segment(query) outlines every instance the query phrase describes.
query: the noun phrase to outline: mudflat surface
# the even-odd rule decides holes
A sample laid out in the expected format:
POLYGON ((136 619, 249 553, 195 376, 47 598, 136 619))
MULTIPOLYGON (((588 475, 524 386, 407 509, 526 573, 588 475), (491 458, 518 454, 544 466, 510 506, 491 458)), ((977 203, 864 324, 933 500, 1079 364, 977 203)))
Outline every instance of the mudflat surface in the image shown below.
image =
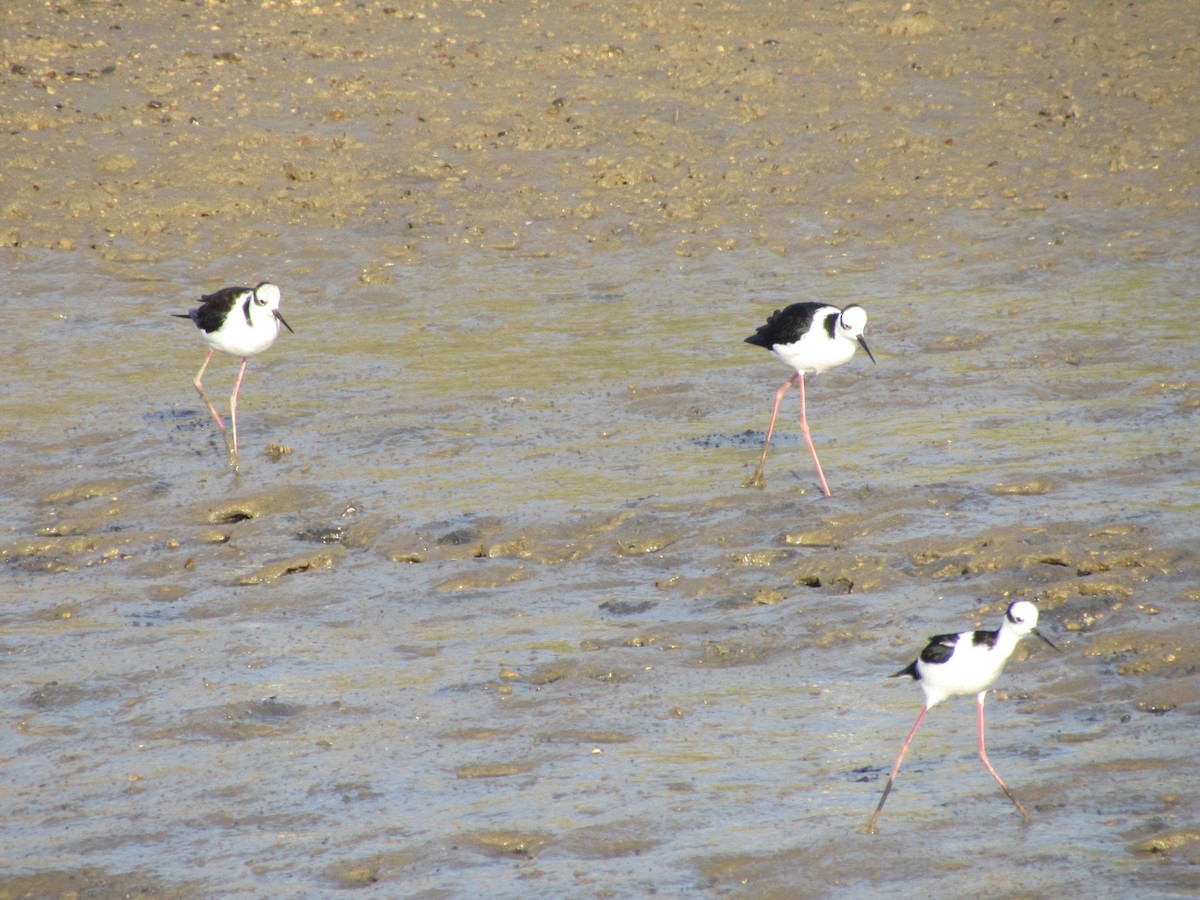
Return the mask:
MULTIPOLYGON (((8 713, 0 738, 0 896, 309 897, 351 889, 368 896, 902 896, 967 889, 987 896, 1192 894, 1200 857, 1200 806, 1194 787, 1200 616, 1197 435, 1200 22, 1191 2, 1066 4, 500 3, 14 3, 0 8, 0 238, 5 276, 0 441, 0 648, 8 713), (1034 600, 1061 655, 1033 640, 1019 648, 988 702, 990 760, 1034 817, 1026 826, 978 762, 972 700, 938 706, 921 727, 874 837, 860 834, 922 698, 915 685, 888 681, 934 633, 994 626, 1015 597, 1034 600), (744 339, 776 308, 799 299, 863 304, 877 367, 863 356, 808 382, 809 419, 834 496, 822 498, 788 396, 760 491, 740 487, 757 462, 772 396, 788 371, 744 339), (190 385, 205 351, 184 313, 202 292, 264 280, 281 284, 290 333, 249 364, 240 404, 241 474, 226 468, 220 435, 190 385)), ((212 397, 227 398, 238 362, 225 356, 205 376, 212 397)))

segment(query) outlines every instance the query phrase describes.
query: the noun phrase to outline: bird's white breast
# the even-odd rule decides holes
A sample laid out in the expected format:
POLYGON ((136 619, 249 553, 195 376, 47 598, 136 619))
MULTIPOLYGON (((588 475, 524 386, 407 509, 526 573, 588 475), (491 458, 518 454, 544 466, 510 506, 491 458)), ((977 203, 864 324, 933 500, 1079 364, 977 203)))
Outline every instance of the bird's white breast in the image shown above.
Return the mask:
POLYGON ((808 333, 792 344, 775 344, 770 348, 773 354, 795 370, 804 374, 817 374, 848 362, 854 355, 856 347, 855 341, 839 334, 835 339, 831 340, 824 334, 817 335, 808 333))
POLYGON ((250 319, 248 323, 244 307, 244 299, 232 308, 221 329, 204 334, 204 341, 212 348, 237 356, 251 356, 264 351, 272 345, 278 336, 281 326, 273 311, 265 307, 260 307, 250 301, 250 319))

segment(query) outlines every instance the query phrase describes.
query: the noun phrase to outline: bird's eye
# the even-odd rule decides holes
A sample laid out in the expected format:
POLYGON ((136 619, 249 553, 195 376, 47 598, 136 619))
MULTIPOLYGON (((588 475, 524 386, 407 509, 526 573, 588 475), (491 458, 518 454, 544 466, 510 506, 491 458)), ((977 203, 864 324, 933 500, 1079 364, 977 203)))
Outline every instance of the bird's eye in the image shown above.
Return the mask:
POLYGON ((255 295, 254 303, 259 306, 267 306, 267 299, 255 295))

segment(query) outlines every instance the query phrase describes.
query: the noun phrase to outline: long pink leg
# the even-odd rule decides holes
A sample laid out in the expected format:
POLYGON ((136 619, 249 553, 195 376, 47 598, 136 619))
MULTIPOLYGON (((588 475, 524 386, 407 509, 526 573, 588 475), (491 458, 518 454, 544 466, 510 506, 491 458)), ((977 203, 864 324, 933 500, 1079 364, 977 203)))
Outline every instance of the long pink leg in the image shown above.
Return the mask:
POLYGON ((800 389, 801 409, 801 429, 811 453, 822 487, 824 493, 827 497, 831 495, 812 440, 806 418, 805 384, 803 374, 799 374, 798 384, 800 389))
POLYGON ((200 397, 206 404, 224 436, 225 434, 225 426, 214 405, 207 397, 202 384, 202 377, 215 351, 210 349, 203 364, 194 380, 194 385, 200 397))
POLYGON ((784 383, 775 395, 774 406, 767 433, 761 458, 755 473, 744 483, 745 487, 761 487, 765 486, 764 469, 770 442, 772 436, 781 402, 784 396, 793 383, 798 383, 799 375, 794 375, 784 383))
POLYGON ((917 731, 929 709, 926 705, 922 710, 915 723, 903 743, 888 780, 878 805, 870 820, 864 828, 863 833, 874 834, 876 822, 891 791, 896 777, 913 737, 917 731))
POLYGON ((982 692, 978 696, 979 744, 979 755, 983 764, 1018 810, 1027 821, 1031 821, 1031 817, 1022 805, 1011 792, 989 762, 985 747, 985 732, 984 699, 987 692, 982 692))
POLYGON ((246 367, 248 358, 244 357, 240 366, 239 373, 231 398, 231 421, 233 441, 232 448, 232 454, 236 456, 238 449, 236 414, 238 395, 246 367))

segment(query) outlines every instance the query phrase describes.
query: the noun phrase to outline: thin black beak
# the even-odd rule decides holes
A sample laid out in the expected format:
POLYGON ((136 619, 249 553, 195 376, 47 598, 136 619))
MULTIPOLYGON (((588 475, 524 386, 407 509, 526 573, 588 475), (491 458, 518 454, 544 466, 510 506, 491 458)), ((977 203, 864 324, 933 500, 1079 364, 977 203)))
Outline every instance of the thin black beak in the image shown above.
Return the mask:
POLYGON ((1031 632, 1057 652, 1061 653, 1062 651, 1039 631, 1038 629, 1034 628, 1031 632))
POLYGON ((278 311, 279 310, 275 310, 273 314, 288 330, 290 332, 294 334, 295 332, 278 311))
POLYGON ((857 339, 860 344, 866 352, 873 364, 877 364, 875 359, 865 340, 864 336, 859 335, 857 339))

